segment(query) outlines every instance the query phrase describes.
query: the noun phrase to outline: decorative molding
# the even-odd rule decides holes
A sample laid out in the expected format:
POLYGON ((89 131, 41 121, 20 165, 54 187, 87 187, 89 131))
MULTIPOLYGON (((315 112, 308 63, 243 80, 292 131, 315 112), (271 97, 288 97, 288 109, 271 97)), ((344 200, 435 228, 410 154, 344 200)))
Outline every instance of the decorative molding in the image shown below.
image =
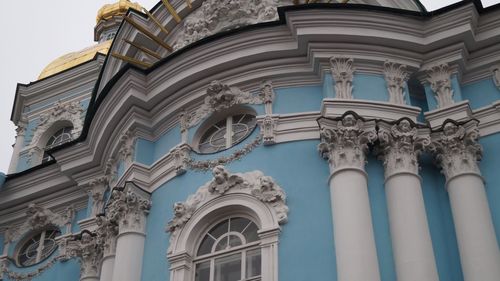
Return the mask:
POLYGON ((363 170, 366 162, 366 154, 368 151, 368 145, 374 142, 377 138, 377 134, 374 121, 370 121, 366 122, 351 112, 348 112, 339 119, 333 120, 327 120, 334 122, 327 123, 320 119, 320 134, 321 142, 318 146, 318 150, 323 158, 328 160, 331 166, 332 174, 343 169, 356 169, 363 170))
POLYGON ((103 254, 102 250, 98 243, 98 240, 96 234, 87 231, 83 231, 80 235, 71 237, 73 239, 64 239, 60 245, 64 245, 63 247, 65 254, 66 258, 77 258, 81 265, 80 270, 80 280, 83 280, 87 278, 99 278, 99 273, 100 269, 101 261, 103 254))
POLYGON ((112 222, 105 216, 100 215, 96 217, 96 221, 97 227, 95 231, 97 235, 97 243, 101 248, 103 252, 103 256, 105 257, 114 255, 116 252, 116 240, 119 232, 119 228, 116 222, 112 222))
POLYGON ((105 199, 105 193, 108 188, 109 179, 108 176, 104 176, 92 180, 83 188, 88 192, 89 196, 92 200, 91 213, 90 217, 94 217, 104 211, 105 199))
POLYGON ((133 130, 127 130, 126 132, 121 135, 118 145, 119 149, 118 154, 118 159, 124 160, 127 167, 130 166, 134 159, 135 145, 136 139, 135 134, 133 130))
POLYGON ((220 5, 219 0, 207 0, 202 3, 201 7, 186 17, 184 21, 184 25, 179 33, 173 46, 174 50, 180 49, 194 42, 218 32, 267 21, 278 20, 278 15, 277 11, 278 1, 274 0, 249 1, 245 0, 234 0, 220 5))
POLYGON ((271 115, 272 113, 272 106, 275 96, 275 94, 273 86, 272 81, 268 80, 266 80, 261 83, 260 88, 259 95, 261 99, 265 106, 265 111, 266 115, 271 115))
POLYGON ((405 105, 406 103, 404 95, 404 90, 406 83, 409 79, 409 75, 406 69, 406 65, 404 65, 389 61, 385 61, 384 66, 384 74, 387 85, 387 89, 389 93, 389 102, 396 104, 405 105))
POLYGON ((171 254, 173 249, 171 248, 174 244, 174 240, 178 237, 180 231, 189 220, 196 210, 208 202, 226 194, 240 193, 250 195, 256 198, 273 210, 277 217, 279 224, 283 224, 287 222, 287 218, 288 208, 286 204, 286 198, 285 194, 279 185, 270 177, 265 175, 260 171, 232 174, 223 166, 216 166, 213 170, 213 179, 198 189, 196 193, 189 196, 185 202, 176 202, 174 205, 174 217, 168 224, 166 230, 171 233, 168 253, 171 254))
POLYGON ((472 119, 473 113, 470 107, 468 100, 459 102, 455 103, 452 105, 445 108, 441 108, 430 111, 424 112, 424 116, 429 125, 432 130, 436 130, 440 128, 447 119, 451 119, 459 122, 466 121, 472 119))
POLYGON ((20 226, 19 231, 33 230, 37 230, 42 229, 48 226, 53 226, 66 227, 66 231, 67 233, 71 232, 71 224, 74 219, 76 213, 74 207, 71 205, 67 207, 62 215, 55 213, 48 209, 42 207, 33 203, 28 205, 26 213, 26 220, 24 224, 20 226))
POLYGON ((265 145, 271 145, 276 143, 276 131, 278 124, 279 117, 274 117, 270 115, 266 115, 259 123, 264 146, 265 145))
POLYGON ((418 132, 416 125, 407 119, 403 119, 392 126, 384 122, 380 122, 377 124, 379 128, 378 133, 379 146, 377 148, 377 153, 384 164, 386 179, 396 174, 403 173, 410 173, 418 176, 419 169, 418 158, 422 150, 430 146, 431 142, 428 131, 424 134, 418 132))
POLYGON ((448 119, 443 125, 441 130, 432 135, 432 151, 436 154, 436 159, 441 168, 441 172, 445 175, 447 182, 457 176, 464 174, 476 174, 481 176, 478 164, 482 157, 482 148, 478 141, 479 135, 478 124, 476 120, 472 120, 468 122, 460 124, 448 119))
POLYGON ((444 63, 439 65, 434 66, 427 70, 427 82, 429 82, 438 104, 438 108, 443 108, 454 104, 453 95, 454 92, 452 88, 451 82, 452 68, 448 64, 444 63))
POLYGON ((354 75, 353 58, 337 57, 331 57, 330 60, 331 72, 333 79, 335 82, 335 90, 337 99, 353 99, 352 92, 353 88, 352 84, 354 75))
POLYGON ((200 108, 188 114, 182 114, 181 116, 186 119, 181 122, 181 128, 186 128, 186 123, 188 129, 198 124, 205 118, 212 113, 227 109, 235 105, 242 104, 262 104, 265 97, 265 95, 254 95, 249 92, 242 91, 238 88, 223 84, 219 81, 216 80, 211 82, 206 92, 207 94, 203 103, 200 108))
POLYGON ((53 266, 59 261, 63 261, 67 258, 63 256, 57 256, 53 258, 32 272, 22 273, 11 271, 8 268, 11 261, 5 255, 0 258, 0 277, 2 277, 2 273, 4 279, 8 278, 8 280, 17 281, 27 281, 37 277, 43 274, 47 270, 53 266))
POLYGON ((79 102, 77 101, 62 103, 59 101, 54 104, 52 109, 48 112, 40 115, 39 120, 38 126, 36 127, 31 141, 31 145, 45 146, 45 144, 37 144, 42 136, 55 122, 60 121, 69 121, 73 125, 73 129, 71 133, 73 139, 79 136, 83 128, 83 124, 82 115, 84 111, 79 102))
POLYGON ((187 164, 190 169, 196 170, 200 170, 204 171, 209 170, 219 165, 225 165, 240 159, 244 156, 248 154, 261 144, 262 138, 259 134, 253 141, 247 144, 241 149, 236 150, 228 156, 222 156, 216 159, 211 160, 197 161, 192 158, 188 160, 187 164))
POLYGON ((170 153, 173 159, 174 163, 174 167, 177 175, 181 175, 181 174, 185 173, 189 165, 189 163, 191 159, 189 153, 191 152, 191 148, 188 144, 184 143, 181 144, 170 151, 170 153))
POLYGON ((493 68, 492 73, 493 80, 496 86, 500 89, 500 65, 498 65, 493 68))
POLYGON ((127 183, 124 188, 114 188, 111 194, 106 210, 106 217, 110 223, 113 223, 119 226, 119 233, 130 232, 138 232, 143 233, 145 232, 146 218, 151 207, 150 194, 140 189, 132 183, 127 183))

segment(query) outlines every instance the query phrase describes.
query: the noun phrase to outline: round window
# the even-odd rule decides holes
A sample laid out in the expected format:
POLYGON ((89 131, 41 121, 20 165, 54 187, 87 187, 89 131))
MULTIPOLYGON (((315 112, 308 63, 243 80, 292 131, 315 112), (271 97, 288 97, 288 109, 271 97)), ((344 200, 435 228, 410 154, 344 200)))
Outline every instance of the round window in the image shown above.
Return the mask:
POLYGON ((30 237, 22 246, 18 254, 17 259, 19 265, 25 267, 33 265, 38 263, 44 260, 50 256, 57 248, 57 244, 55 238, 61 234, 60 230, 53 229, 49 229, 38 232, 30 237))
POLYGON ((204 153, 215 153, 229 148, 237 144, 250 135, 256 124, 256 120, 255 115, 249 114, 238 114, 228 116, 221 120, 220 119, 212 125, 208 127, 201 136, 198 147, 199 152, 204 153))

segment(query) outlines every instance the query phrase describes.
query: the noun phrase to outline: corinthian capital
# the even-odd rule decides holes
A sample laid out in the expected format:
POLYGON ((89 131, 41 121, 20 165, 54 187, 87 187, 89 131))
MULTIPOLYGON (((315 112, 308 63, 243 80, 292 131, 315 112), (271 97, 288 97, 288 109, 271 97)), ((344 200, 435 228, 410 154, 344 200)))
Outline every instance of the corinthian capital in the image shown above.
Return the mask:
POLYGON ((87 278, 99 278, 99 272, 102 255, 101 249, 97 243, 97 238, 95 234, 84 230, 81 235, 75 236, 64 241, 65 245, 65 250, 67 257, 74 257, 78 258, 81 266, 80 271, 80 280, 83 280, 87 278))
POLYGON ((96 221, 97 227, 96 231, 97 237, 97 243, 101 248, 103 252, 104 257, 115 254, 116 250, 116 240, 118 233, 118 225, 110 220, 104 216, 96 216, 96 221))
POLYGON ((384 74, 387 85, 387 87, 389 94, 389 102, 392 103, 405 105, 404 93, 405 84, 409 78, 408 72, 406 70, 406 65, 403 65, 388 61, 384 62, 384 74))
POLYGON ((327 120, 323 119, 319 121, 321 130, 320 132, 321 142, 318 147, 319 152, 324 158, 329 160, 332 172, 345 168, 355 168, 364 170, 364 166, 366 161, 366 154, 368 150, 368 144, 373 143, 377 137, 374 121, 364 121, 354 113, 347 112, 342 118, 334 120, 327 120))
POLYGON ((384 122, 379 122, 378 140, 379 138, 379 146, 377 147, 379 158, 383 161, 385 170, 385 177, 386 179, 398 173, 410 173, 418 175, 419 166, 418 163, 418 157, 422 150, 430 145, 430 137, 427 132, 423 135, 419 134, 415 124, 407 119, 401 119, 398 123, 391 125, 384 122))
POLYGON ((453 96, 453 92, 451 84, 451 80, 452 70, 449 65, 445 63, 433 67, 427 70, 427 80, 429 83, 438 103, 438 107, 441 108, 454 104, 453 96))
POLYGON ((352 99, 352 84, 354 75, 353 60, 352 58, 332 57, 330 60, 331 70, 332 76, 335 82, 336 98, 343 99, 352 99))
POLYGON ((118 225, 120 233, 129 232, 145 232, 146 217, 149 213, 151 207, 150 194, 140 189, 132 183, 127 183, 124 188, 117 188, 113 189, 106 212, 106 216, 110 222, 118 225))
POLYGON ((458 124, 452 121, 445 121, 442 131, 433 134, 432 139, 432 150, 434 151, 437 161, 441 168, 442 173, 445 175, 447 181, 458 175, 466 173, 468 174, 472 173, 480 175, 480 172, 478 164, 482 157, 482 147, 477 141, 479 135, 479 131, 477 127, 477 123, 475 120, 462 124, 458 124))

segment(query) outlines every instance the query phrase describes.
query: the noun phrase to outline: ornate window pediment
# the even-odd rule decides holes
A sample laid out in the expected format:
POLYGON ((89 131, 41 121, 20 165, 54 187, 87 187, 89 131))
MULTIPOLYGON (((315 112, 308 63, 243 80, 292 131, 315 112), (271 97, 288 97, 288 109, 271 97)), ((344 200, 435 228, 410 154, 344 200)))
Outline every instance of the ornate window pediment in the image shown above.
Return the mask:
POLYGON ((250 217, 254 220, 259 229, 258 234, 261 244, 263 259, 275 260, 271 263, 262 265, 262 280, 276 281, 274 272, 278 269, 273 264, 277 264, 277 251, 271 249, 277 248, 278 236, 280 229, 280 224, 286 223, 288 211, 285 193, 277 183, 270 177, 265 175, 260 171, 231 174, 222 166, 216 166, 213 170, 213 179, 201 187, 184 202, 177 202, 174 206, 174 216, 167 226, 167 230, 170 234, 170 240, 168 252, 168 256, 171 266, 171 281, 190 281, 194 273, 190 269, 194 268, 192 264, 197 251, 196 246, 201 240, 200 233, 205 233, 213 223, 213 219, 217 217, 245 216, 250 217), (186 263, 191 264, 185 268, 186 263))

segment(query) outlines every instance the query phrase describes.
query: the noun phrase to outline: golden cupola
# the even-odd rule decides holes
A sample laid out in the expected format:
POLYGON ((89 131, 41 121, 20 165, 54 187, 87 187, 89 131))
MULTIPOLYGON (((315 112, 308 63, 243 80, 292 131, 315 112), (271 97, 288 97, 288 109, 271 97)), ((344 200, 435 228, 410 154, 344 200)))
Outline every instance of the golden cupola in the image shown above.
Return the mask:
POLYGON ((136 3, 133 3, 127 0, 119 0, 118 2, 111 4, 106 4, 98 11, 96 19, 97 23, 94 29, 94 40, 99 43, 79 51, 66 54, 58 58, 47 65, 39 75, 38 80, 45 78, 76 66, 91 60, 99 53, 105 55, 107 55, 114 37, 124 16, 130 8, 140 11, 142 10, 142 6, 136 3))

